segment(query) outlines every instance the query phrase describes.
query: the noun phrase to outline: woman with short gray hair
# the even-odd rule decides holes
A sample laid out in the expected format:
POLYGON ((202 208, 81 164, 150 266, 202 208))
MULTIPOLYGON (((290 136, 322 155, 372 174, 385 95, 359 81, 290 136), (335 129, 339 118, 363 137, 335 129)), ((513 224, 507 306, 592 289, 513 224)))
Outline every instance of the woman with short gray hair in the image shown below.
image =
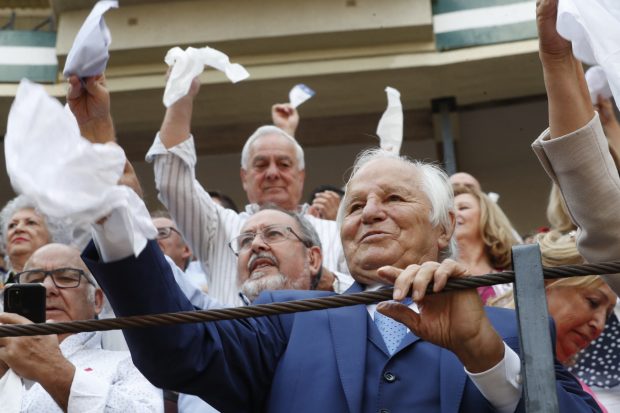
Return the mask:
POLYGON ((69 229, 65 223, 60 220, 49 217, 37 210, 33 201, 24 195, 20 195, 7 203, 0 213, 0 226, 2 233, 0 240, 6 254, 6 261, 9 272, 3 277, 1 285, 13 281, 12 275, 21 271, 33 252, 42 246, 52 242, 70 244, 71 238, 69 229))

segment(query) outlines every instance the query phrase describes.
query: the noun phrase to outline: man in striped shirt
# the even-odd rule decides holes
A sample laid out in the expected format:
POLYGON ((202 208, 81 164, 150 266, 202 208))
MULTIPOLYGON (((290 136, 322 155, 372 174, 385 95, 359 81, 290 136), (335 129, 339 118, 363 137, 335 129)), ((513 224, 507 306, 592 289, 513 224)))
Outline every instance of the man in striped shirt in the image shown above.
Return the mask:
MULTIPOLYGON (((246 220, 265 203, 272 203, 288 211, 306 212, 308 205, 300 205, 305 175, 303 150, 294 138, 282 129, 275 126, 262 126, 246 142, 241 155, 241 181, 250 203, 240 214, 223 208, 215 203, 195 178, 196 152, 190 131, 193 101, 200 87, 199 81, 195 78, 188 94, 167 109, 160 131, 145 158, 154 163, 155 177, 160 199, 167 208, 184 237, 201 262, 208 277, 209 292, 212 297, 226 305, 241 305, 238 295, 240 285, 237 276, 237 259, 227 246, 228 241, 239 234, 246 220)), ((306 214, 306 218, 310 221, 319 235, 323 248, 323 265, 320 289, 333 289, 337 292, 345 291, 353 281, 348 272, 335 222, 319 219, 306 214)), ((274 121, 291 132, 295 129, 298 118, 293 108, 276 104, 274 108, 274 121)))

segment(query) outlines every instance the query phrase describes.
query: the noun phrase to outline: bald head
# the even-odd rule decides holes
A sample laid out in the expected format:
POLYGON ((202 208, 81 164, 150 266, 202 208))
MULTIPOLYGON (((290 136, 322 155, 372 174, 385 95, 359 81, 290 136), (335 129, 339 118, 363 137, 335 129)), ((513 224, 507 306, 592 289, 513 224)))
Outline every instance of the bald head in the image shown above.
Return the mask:
POLYGON ((481 187, 479 181, 475 177, 468 173, 463 172, 459 172, 450 176, 450 183, 454 186, 462 185, 463 186, 473 188, 481 192, 481 187))
POLYGON ((43 246, 34 252, 25 265, 24 270, 36 269, 49 269, 65 267, 71 267, 80 269, 88 273, 90 273, 88 269, 81 258, 79 250, 68 245, 52 243, 43 246))
POLYGON ((38 280, 29 282, 41 282, 46 289, 46 319, 51 319, 58 322, 67 321, 92 319, 100 312, 103 304, 103 293, 96 285, 94 278, 81 258, 80 253, 77 249, 63 244, 48 244, 35 251, 25 265, 24 270, 30 272, 26 275, 38 280), (78 281, 76 285, 62 286, 68 278, 70 285, 74 281, 78 281), (81 270, 80 274, 75 278, 75 270, 81 270))

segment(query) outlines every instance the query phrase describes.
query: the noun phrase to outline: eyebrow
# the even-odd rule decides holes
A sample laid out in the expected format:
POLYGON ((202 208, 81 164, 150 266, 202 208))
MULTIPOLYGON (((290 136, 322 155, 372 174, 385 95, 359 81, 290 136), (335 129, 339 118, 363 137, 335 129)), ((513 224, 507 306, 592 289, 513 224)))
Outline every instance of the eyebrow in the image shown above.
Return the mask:
MULTIPOLYGON (((258 155, 253 158, 252 159, 252 163, 259 161, 269 160, 272 156, 258 155)), ((276 157, 275 155, 275 160, 289 160, 293 161, 295 158, 288 155, 277 155, 276 157)))
MULTIPOLYGON (((381 193, 384 195, 390 193, 396 193, 406 195, 414 195, 414 188, 409 187, 404 185, 393 184, 389 184, 386 186, 381 188, 381 193)), ((354 191, 347 196, 347 202, 355 201, 364 198, 364 193, 360 191, 354 191)), ((421 188, 420 191, 423 192, 421 188)))

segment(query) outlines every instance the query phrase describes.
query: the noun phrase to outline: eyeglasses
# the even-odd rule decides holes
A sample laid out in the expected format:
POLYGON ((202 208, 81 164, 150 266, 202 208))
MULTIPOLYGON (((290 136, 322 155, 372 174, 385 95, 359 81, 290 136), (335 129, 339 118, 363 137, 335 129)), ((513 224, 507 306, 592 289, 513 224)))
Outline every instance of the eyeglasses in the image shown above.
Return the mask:
POLYGON ((303 244, 307 247, 312 247, 312 242, 303 240, 291 227, 279 225, 273 225, 264 228, 263 230, 257 233, 251 232, 245 232, 234 238, 228 244, 234 254, 238 256, 242 252, 249 250, 255 237, 259 235, 264 242, 269 245, 285 241, 292 235, 303 244))
POLYGON ((178 235, 182 237, 181 233, 175 228, 170 226, 166 227, 163 227, 157 228, 158 234, 157 232, 156 239, 164 239, 169 237, 172 233, 172 232, 176 232, 178 235))
POLYGON ((82 275, 90 284, 94 285, 94 283, 88 278, 83 270, 72 268, 60 268, 48 271, 39 269, 24 271, 16 274, 16 279, 18 284, 39 283, 43 283, 46 277, 50 276, 55 286, 60 289, 67 288, 74 288, 79 287, 82 275))

